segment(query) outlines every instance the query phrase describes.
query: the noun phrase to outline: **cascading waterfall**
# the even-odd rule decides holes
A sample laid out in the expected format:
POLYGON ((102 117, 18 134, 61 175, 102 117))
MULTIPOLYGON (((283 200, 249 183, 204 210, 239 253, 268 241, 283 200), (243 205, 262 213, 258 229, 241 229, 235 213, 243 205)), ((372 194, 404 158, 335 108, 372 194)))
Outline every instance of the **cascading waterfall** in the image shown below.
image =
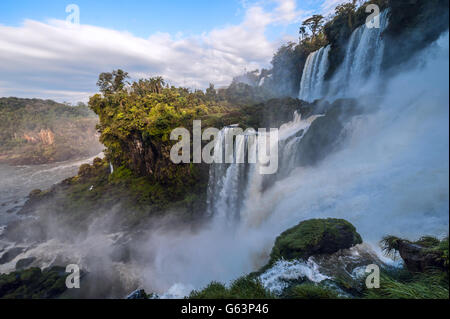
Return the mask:
MULTIPOLYGON (((209 184, 208 200, 213 222, 206 227, 195 231, 175 229, 169 232, 164 228, 150 232, 150 237, 145 243, 144 256, 154 256, 151 263, 145 262, 145 283, 156 292, 179 290, 180 286, 202 288, 213 280, 225 283, 256 270, 267 263, 267 256, 280 233, 304 220, 314 218, 343 218, 354 224, 366 243, 377 245, 382 236, 389 234, 414 239, 425 234, 440 236, 448 234, 449 185, 448 180, 448 111, 448 33, 440 41, 417 55, 417 61, 426 61, 425 66, 402 71, 389 78, 380 76, 378 80, 386 86, 381 100, 375 100, 369 105, 367 114, 357 116, 346 125, 348 133, 340 150, 332 152, 317 165, 297 167, 284 152, 292 154, 298 147, 297 138, 304 142, 299 123, 313 119, 297 119, 279 131, 279 175, 283 175, 284 167, 293 166, 286 176, 277 176, 273 183, 265 183, 266 176, 258 174, 257 165, 239 164, 233 171, 232 164, 213 164, 210 168, 212 175, 209 184), (239 222, 227 228, 222 219, 236 216, 223 188, 233 189, 231 176, 239 180, 243 202, 239 203, 239 222), (247 172, 247 180, 240 177, 236 171, 247 172)), ((300 275, 319 281, 322 277, 316 270, 314 264, 302 263, 281 263, 260 278, 269 289, 276 290, 280 280, 289 280, 300 275)), ((228 128, 221 130, 221 144, 228 128)))
POLYGON ((328 55, 331 47, 329 45, 311 53, 308 57, 305 64, 303 72, 300 86, 299 99, 306 101, 311 102, 316 99, 323 97, 324 82, 324 78, 326 73, 328 69, 328 55))
POLYGON ((236 143, 232 144, 232 153, 226 154, 225 150, 228 137, 232 142, 235 127, 229 126, 222 129, 217 136, 215 148, 222 157, 218 164, 218 158, 215 158, 215 163, 211 165, 209 177, 207 201, 208 213, 223 221, 232 223, 234 220, 238 219, 244 191, 248 180, 249 168, 249 163, 239 163, 247 157, 249 145, 252 146, 255 140, 251 134, 242 134, 236 137, 236 143))
POLYGON ((304 67, 300 86, 299 99, 310 102, 320 98, 326 97, 333 98, 355 96, 351 89, 353 83, 358 83, 358 89, 369 80, 378 76, 380 72, 384 54, 384 49, 385 45, 382 35, 388 25, 388 16, 389 10, 385 10, 380 15, 380 28, 368 28, 365 24, 359 27, 352 33, 347 46, 345 57, 343 62, 330 82, 326 83, 325 76, 329 66, 328 57, 330 49, 329 45, 311 53, 308 57, 304 67))
MULTIPOLYGON (((246 133, 238 136, 233 144, 233 154, 228 154, 228 159, 223 153, 226 143, 227 137, 231 139, 235 127, 229 126, 222 129, 217 136, 216 144, 216 148, 222 156, 222 160, 226 160, 227 163, 216 163, 211 165, 208 187, 207 204, 209 215, 214 216, 214 219, 223 222, 232 223, 242 218, 241 211, 249 212, 248 206, 252 206, 252 201, 259 200, 255 197, 260 196, 264 179, 276 179, 286 175, 295 166, 296 160, 296 151, 298 144, 308 129, 311 124, 319 115, 315 115, 303 120, 300 114, 295 112, 292 121, 283 124, 279 129, 279 169, 277 174, 264 176, 258 173, 259 163, 242 163, 242 159, 247 159, 250 147, 256 147, 256 134, 246 133)), ((254 216, 245 213, 247 221, 250 219, 255 220, 254 216)))
POLYGON ((352 92, 352 83, 358 83, 358 94, 363 83, 367 83, 371 79, 377 78, 380 73, 381 67, 383 60, 385 44, 382 35, 388 25, 388 18, 389 10, 385 10, 380 15, 380 28, 368 28, 365 24, 357 28, 351 35, 347 48, 344 60, 330 84, 329 97, 355 96, 355 92, 352 92))

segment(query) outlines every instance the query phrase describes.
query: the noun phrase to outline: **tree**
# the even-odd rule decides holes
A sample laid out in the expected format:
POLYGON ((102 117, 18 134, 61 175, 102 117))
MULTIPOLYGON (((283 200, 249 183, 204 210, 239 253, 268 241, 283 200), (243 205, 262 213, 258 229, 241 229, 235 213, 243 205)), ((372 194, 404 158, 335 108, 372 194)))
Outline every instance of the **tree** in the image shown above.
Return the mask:
POLYGON ((214 85, 215 84, 210 83, 209 88, 206 89, 206 95, 209 99, 214 100, 216 99, 216 91, 214 85))
POLYGON ((113 70, 113 72, 105 72, 100 74, 98 80, 97 85, 102 93, 106 95, 107 94, 111 94, 123 90, 126 84, 129 84, 129 82, 125 80, 129 78, 128 73, 120 69, 116 70, 113 70))
POLYGON ((347 16, 348 18, 348 25, 351 29, 353 26, 353 19, 356 9, 356 0, 354 0, 351 2, 339 5, 335 8, 335 11, 336 15, 341 16, 347 16))
POLYGON ((308 27, 311 31, 313 40, 315 38, 317 34, 320 30, 322 26, 322 23, 324 19, 325 18, 321 15, 313 15, 313 16, 309 18, 303 22, 303 26, 308 27))
POLYGON ((160 76, 156 77, 154 77, 147 79, 141 79, 137 82, 134 82, 131 87, 133 91, 134 92, 142 96, 146 94, 153 93, 161 94, 166 84, 165 80, 160 76))
POLYGON ((306 32, 307 34, 306 28, 305 26, 301 26, 299 29, 300 39, 300 41, 303 41, 306 37, 306 32))

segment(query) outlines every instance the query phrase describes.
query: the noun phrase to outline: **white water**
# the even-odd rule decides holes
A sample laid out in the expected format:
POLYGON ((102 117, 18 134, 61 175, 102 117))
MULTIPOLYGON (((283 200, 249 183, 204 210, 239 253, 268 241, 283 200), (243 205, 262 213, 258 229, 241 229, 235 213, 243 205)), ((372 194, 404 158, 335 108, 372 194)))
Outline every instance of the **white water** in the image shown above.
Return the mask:
MULTIPOLYGON (((231 231, 220 223, 214 223, 199 232, 153 232, 145 247, 156 256, 154 263, 146 268, 145 286, 150 291, 164 292, 175 284, 191 285, 199 289, 213 280, 228 283, 239 276, 250 272, 265 264, 275 239, 280 233, 306 219, 333 217, 346 219, 355 225, 365 242, 376 247, 383 236, 389 234, 415 239, 426 234, 440 236, 447 235, 449 222, 449 103, 449 75, 448 32, 436 43, 417 55, 410 69, 390 78, 377 77, 377 81, 388 89, 380 93, 381 99, 368 105, 369 112, 354 118, 346 124, 346 130, 349 134, 341 149, 313 167, 290 167, 288 174, 279 176, 264 190, 257 174, 253 174, 249 179, 240 213, 240 220, 231 231)), ((219 181, 225 176, 215 175, 212 181, 224 187, 219 181)), ((219 215, 235 214, 225 206, 219 215)), ((291 125, 297 129, 297 123, 291 125)))
POLYGON ((324 97, 324 78, 326 73, 328 69, 329 62, 328 61, 328 56, 331 46, 327 46, 323 47, 317 51, 311 53, 308 57, 305 64, 303 72, 300 86, 299 99, 310 102, 314 101, 316 99, 324 97))
POLYGON ((362 94, 362 88, 373 79, 377 79, 380 74, 381 66, 383 61, 385 44, 382 35, 388 25, 388 17, 389 11, 385 10, 380 15, 380 28, 367 28, 365 24, 357 28, 352 34, 348 42, 344 60, 330 81, 326 81, 324 77, 329 68, 328 55, 330 50, 330 46, 323 47, 317 51, 311 53, 308 57, 305 64, 300 85, 299 99, 310 102, 320 98, 325 98, 332 100, 341 97, 356 97, 362 94))
MULTIPOLYGON (((264 190, 262 176, 255 172, 255 167, 236 163, 224 166, 212 175, 211 185, 218 186, 207 196, 218 196, 221 205, 214 204, 212 211, 214 223, 198 231, 183 230, 149 229, 148 241, 142 241, 142 247, 135 247, 141 256, 149 256, 148 262, 136 265, 117 263, 126 274, 131 271, 142 279, 142 285, 148 292, 165 293, 165 297, 181 297, 194 288, 201 288, 213 280, 227 283, 264 265, 275 239, 281 232, 305 219, 323 217, 345 218, 355 225, 365 241, 375 244, 386 234, 405 236, 413 239, 425 234, 442 236, 448 232, 449 189, 448 84, 448 33, 438 43, 419 55, 415 67, 390 79, 378 77, 378 81, 386 84, 387 91, 382 92, 383 99, 370 106, 373 111, 355 118, 346 125, 350 135, 342 150, 329 155, 325 160, 313 167, 296 167, 292 158, 298 144, 314 118, 301 119, 298 115, 280 129, 280 172, 269 186, 264 190), (227 198, 242 197, 238 212, 234 208, 237 204, 227 198), (223 223, 224 218, 233 220, 233 231, 223 223), (243 192, 235 192, 240 186, 240 180, 246 185, 243 192), (232 189, 230 194, 224 189, 232 189)), ((16 259, 42 253, 51 262, 58 250, 65 255, 72 248, 85 253, 104 257, 112 242, 110 238, 100 239, 94 235, 76 245, 68 244, 57 249, 59 243, 47 242, 17 257, 9 266, 13 267, 16 259)), ((294 271, 286 265, 266 278, 267 285, 276 288, 282 277, 304 276, 321 279, 316 268, 294 264, 294 271)))
MULTIPOLYGON (((208 188, 208 198, 207 202, 209 215, 214 215, 214 219, 220 223, 229 222, 234 226, 234 222, 244 218, 247 222, 257 222, 250 214, 241 215, 242 210, 250 212, 261 193, 263 180, 264 176, 259 174, 259 164, 249 164, 247 160, 248 150, 248 146, 252 147, 256 143, 255 134, 246 134, 241 138, 237 138, 236 142, 233 146, 234 153, 229 160, 230 164, 212 164, 210 168, 208 188), (237 159, 245 159, 245 163, 239 163, 237 159)), ((299 114, 295 112, 292 121, 284 124, 279 128, 279 174, 286 173, 292 168, 295 150, 299 143, 311 124, 318 116, 312 116, 303 120, 299 114)), ((219 133, 217 140, 217 146, 224 147, 227 136, 233 135, 233 127, 225 127, 219 133)))
POLYGON ((289 285, 286 281, 299 279, 300 278, 305 278, 312 282, 317 283, 330 278, 327 276, 320 273, 318 266, 311 258, 305 262, 303 262, 296 260, 292 261, 280 260, 274 264, 271 268, 258 277, 264 287, 273 293, 280 294, 289 285))
POLYGON ((373 28, 369 29, 365 24, 356 29, 352 34, 348 44, 344 61, 331 81, 329 89, 328 95, 332 97, 336 97, 357 96, 362 93, 361 88, 363 85, 371 80, 378 78, 383 60, 385 44, 382 35, 388 25, 388 18, 389 10, 385 10, 380 15, 380 28, 373 28))

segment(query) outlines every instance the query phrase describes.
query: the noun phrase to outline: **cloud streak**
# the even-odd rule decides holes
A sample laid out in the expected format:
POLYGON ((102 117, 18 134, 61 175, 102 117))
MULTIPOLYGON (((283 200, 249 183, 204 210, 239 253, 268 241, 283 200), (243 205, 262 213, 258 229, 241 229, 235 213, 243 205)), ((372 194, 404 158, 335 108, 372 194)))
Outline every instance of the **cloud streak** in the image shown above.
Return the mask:
POLYGON ((156 33, 147 38, 137 37, 130 33, 89 25, 68 25, 65 21, 53 20, 42 22, 27 20, 19 27, 0 26, 0 95, 5 96, 38 97, 73 102, 85 100, 96 91, 95 84, 99 73, 119 68, 126 69, 134 79, 158 75, 164 76, 170 83, 195 88, 204 88, 211 82, 219 86, 227 85, 233 77, 245 71, 267 66, 276 48, 280 45, 283 37, 270 42, 265 33, 271 25, 287 25, 298 22, 306 13, 297 9, 296 0, 272 0, 267 2, 246 3, 243 21, 239 24, 218 28, 197 36, 179 37, 166 33, 156 33), (269 10, 267 4, 273 7, 269 10))

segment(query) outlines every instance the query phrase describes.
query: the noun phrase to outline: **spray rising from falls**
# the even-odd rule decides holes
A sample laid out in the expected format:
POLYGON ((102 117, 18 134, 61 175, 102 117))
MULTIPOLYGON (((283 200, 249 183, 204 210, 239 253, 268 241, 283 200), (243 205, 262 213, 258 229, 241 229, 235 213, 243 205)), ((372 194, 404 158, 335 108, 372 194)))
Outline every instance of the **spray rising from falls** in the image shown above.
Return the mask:
POLYGON ((326 73, 328 69, 328 58, 329 52, 331 47, 328 45, 310 54, 307 59, 304 68, 302 76, 300 88, 299 99, 310 102, 316 99, 323 97, 324 93, 324 78, 326 73))
MULTIPOLYGON (((313 133, 308 119, 297 119, 280 128, 280 159, 279 172, 274 180, 262 187, 262 176, 256 172, 257 165, 249 165, 243 195, 239 213, 232 211, 230 201, 225 200, 229 194, 222 190, 231 188, 232 175, 238 180, 245 164, 231 164, 220 167, 213 163, 210 185, 210 204, 219 199, 224 205, 210 206, 213 220, 223 220, 223 216, 239 216, 240 221, 234 223, 232 231, 222 223, 212 223, 195 232, 175 230, 152 231, 148 240, 143 242, 143 256, 152 256, 152 261, 145 264, 144 288, 161 293, 181 287, 203 288, 213 280, 227 283, 266 264, 268 255, 276 238, 280 233, 304 220, 312 218, 343 218, 354 224, 366 243, 376 243, 384 236, 389 234, 415 239, 425 234, 441 236, 448 233, 448 210, 449 206, 448 161, 448 111, 448 34, 417 56, 417 61, 427 61, 423 67, 415 67, 389 78, 379 78, 386 86, 382 99, 369 106, 371 111, 356 117, 346 123, 348 133, 342 148, 329 154, 325 159, 313 166, 296 167, 285 154, 294 154, 299 143, 305 142, 304 134, 313 133), (287 175, 282 174, 284 167, 291 167, 287 175)), ((319 280, 323 279, 312 264, 281 264, 263 278, 269 289, 277 290, 281 279, 287 279, 301 275, 319 280)))

